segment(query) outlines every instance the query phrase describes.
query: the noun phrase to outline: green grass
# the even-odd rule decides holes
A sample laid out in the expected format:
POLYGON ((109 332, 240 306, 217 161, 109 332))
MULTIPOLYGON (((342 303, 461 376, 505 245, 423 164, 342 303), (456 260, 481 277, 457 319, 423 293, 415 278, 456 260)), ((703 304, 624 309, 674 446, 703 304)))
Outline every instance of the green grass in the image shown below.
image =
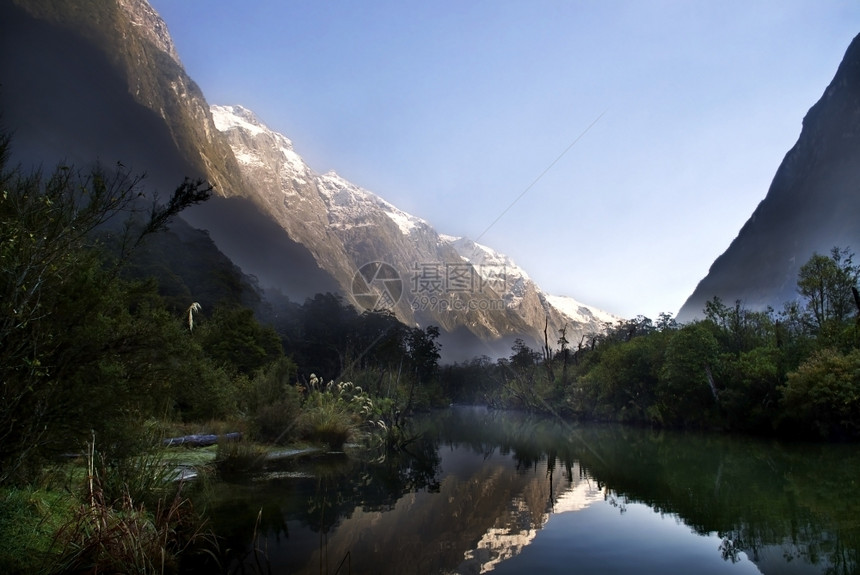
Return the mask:
POLYGON ((0 572, 9 573, 35 573, 40 571, 42 566, 52 563, 51 558, 59 555, 54 543, 56 535, 63 526, 73 519, 78 502, 69 492, 32 487, 0 489, 0 572))
POLYGON ((213 461, 215 449, 190 450, 154 448, 132 457, 108 461, 90 447, 86 460, 77 460, 42 474, 40 481, 29 486, 0 488, 0 573, 31 573, 106 572, 164 573, 177 570, 179 556, 193 548, 214 548, 214 539, 203 528, 203 520, 195 511, 181 484, 170 480, 178 463, 213 461))
POLYGON ((218 445, 196 448, 172 447, 164 449, 162 455, 164 462, 176 465, 202 467, 212 464, 216 458, 218 449, 218 445))

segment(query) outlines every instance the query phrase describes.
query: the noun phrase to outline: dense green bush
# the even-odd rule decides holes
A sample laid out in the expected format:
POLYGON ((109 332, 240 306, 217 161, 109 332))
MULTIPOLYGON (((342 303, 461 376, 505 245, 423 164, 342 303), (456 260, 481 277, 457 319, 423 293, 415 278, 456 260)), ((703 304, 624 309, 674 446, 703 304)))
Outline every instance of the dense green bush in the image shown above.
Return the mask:
POLYGON ((846 354, 832 349, 824 349, 815 353, 795 371, 789 374, 784 388, 782 401, 786 420, 794 425, 799 425, 803 431, 812 433, 822 438, 860 438, 860 350, 855 349, 846 354))
POLYGON ((98 166, 86 173, 61 165, 49 175, 7 167, 10 141, 0 134, 0 378, 4 388, 0 404, 0 482, 27 479, 45 455, 78 448, 93 428, 103 437, 118 437, 125 420, 164 409, 170 395, 167 371, 161 368, 170 363, 163 341, 170 338, 170 317, 166 314, 152 284, 125 281, 119 273, 128 256, 148 235, 161 230, 185 207, 208 199, 211 190, 201 182, 184 181, 164 205, 143 206, 141 181, 119 165, 110 169, 98 166))
POLYGON ((297 365, 289 358, 283 357, 266 368, 258 371, 252 381, 249 396, 249 410, 252 426, 251 430, 254 437, 260 441, 276 443, 285 443, 295 438, 298 434, 297 423, 301 407, 301 395, 296 385, 297 365))

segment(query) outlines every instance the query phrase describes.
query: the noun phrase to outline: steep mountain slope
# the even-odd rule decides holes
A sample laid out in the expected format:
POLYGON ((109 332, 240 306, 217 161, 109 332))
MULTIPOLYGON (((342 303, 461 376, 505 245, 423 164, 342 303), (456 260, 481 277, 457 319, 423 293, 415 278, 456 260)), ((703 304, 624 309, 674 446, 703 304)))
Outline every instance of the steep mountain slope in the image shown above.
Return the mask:
POLYGON ((145 0, 14 0, 0 4, 0 97, 6 125, 16 132, 17 158, 47 163, 63 160, 88 162, 97 156, 107 163, 120 160, 137 171, 147 171, 155 188, 165 193, 186 176, 203 176, 213 183, 219 197, 182 214, 193 226, 207 229, 213 242, 244 271, 295 299, 335 288, 360 308, 383 296, 400 318, 408 324, 440 325, 453 349, 469 354, 465 346, 495 342, 475 352, 506 353, 514 336, 540 346, 544 338, 544 323, 551 345, 557 340, 560 329, 567 325, 568 340, 580 333, 603 330, 603 317, 597 312, 569 317, 557 309, 526 274, 487 248, 441 237, 430 225, 332 173, 315 175, 293 150, 289 139, 266 128, 247 109, 210 107, 199 88, 185 73, 163 21, 145 0))
POLYGON ((246 271, 278 285, 286 296, 300 300, 317 292, 337 289, 337 283, 321 270, 310 253, 283 233, 282 229, 249 200, 239 196, 236 190, 246 187, 231 149, 213 124, 207 102, 181 66, 163 22, 144 0, 84 2, 76 1, 17 0, 0 4, 0 124, 13 134, 13 161, 50 169, 59 162, 86 170, 96 159, 109 168, 118 161, 136 174, 145 173, 144 187, 147 194, 168 195, 186 176, 206 178, 215 183, 218 196, 185 216, 197 227, 206 228, 219 249, 246 271), (234 233, 236 226, 246 228, 241 237, 234 233))
MULTIPOLYGON (((119 161, 134 174, 146 174, 141 186, 145 203, 156 193, 166 196, 188 175, 201 174, 180 153, 163 118, 136 100, 129 91, 125 75, 100 48, 68 26, 34 17, 27 11, 8 2, 0 3, 0 123, 12 136, 11 165, 40 168, 49 174, 58 163, 86 172, 97 160, 108 171, 119 161)), ((200 301, 208 313, 219 303, 241 303, 250 307, 260 306, 260 296, 251 279, 244 275, 215 245, 206 233, 192 228, 177 217, 170 231, 147 238, 124 271, 133 277, 150 276, 159 278, 161 292, 174 310, 184 310, 193 301, 200 301)))
POLYGON ((212 106, 212 114, 218 129, 223 131, 241 165, 255 203, 263 207, 297 241, 308 247, 322 267, 333 275, 356 305, 380 304, 380 297, 405 323, 434 324, 451 333, 464 329, 482 341, 510 341, 506 336, 521 336, 531 344, 542 343, 544 326, 553 347, 563 327, 567 326, 568 338, 604 329, 603 322, 618 319, 578 303, 572 308, 569 300, 555 299, 565 310, 576 309, 572 317, 553 305, 526 273, 508 258, 470 240, 440 235, 429 223, 404 212, 376 195, 349 182, 335 173, 315 174, 294 150, 289 139, 267 128, 252 112, 240 106, 212 106), (390 282, 377 282, 379 270, 390 270, 389 280, 398 280, 395 292, 383 293, 390 282))
MULTIPOLYGON (((112 70, 100 70, 118 77, 125 84, 127 92, 136 102, 161 117, 174 143, 173 148, 187 165, 194 169, 194 176, 205 176, 225 195, 232 195, 232 190, 242 185, 237 176, 237 164, 230 150, 214 128, 207 104, 200 89, 186 74, 163 20, 145 0, 11 0, 37 20, 52 24, 56 28, 77 37, 76 45, 84 41, 101 54, 101 58, 109 63, 112 70)), ((67 60, 77 58, 76 52, 69 50, 58 53, 55 65, 61 66, 67 60)), ((125 138, 135 138, 134 132, 126 132, 125 138)), ((12 52, 19 57, 23 53, 16 49, 12 52)))
POLYGON ((125 75, 104 51, 72 27, 34 17, 24 10, 4 1, 0 7, 0 122, 13 136, 14 160, 51 169, 59 161, 86 169, 96 158, 108 167, 119 161, 136 172, 147 172, 147 188, 165 191, 174 189, 185 176, 203 175, 178 153, 169 128, 162 117, 130 95, 125 75))
POLYGON ((786 155, 778 169, 767 194, 726 251, 718 258, 679 312, 678 320, 687 321, 701 315, 705 302, 716 296, 730 303, 738 299, 750 308, 781 307, 784 302, 796 299, 796 283, 798 270, 814 252, 826 254, 834 245, 860 251, 860 105, 860 35, 852 41, 832 81, 820 99, 805 116, 801 133, 796 144, 786 155))

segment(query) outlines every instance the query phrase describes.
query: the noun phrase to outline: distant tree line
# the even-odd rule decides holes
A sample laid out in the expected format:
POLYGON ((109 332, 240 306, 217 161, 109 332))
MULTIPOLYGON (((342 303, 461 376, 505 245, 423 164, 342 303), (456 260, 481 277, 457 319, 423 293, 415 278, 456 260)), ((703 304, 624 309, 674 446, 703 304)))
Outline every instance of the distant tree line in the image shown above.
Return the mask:
POLYGON ((681 326, 668 314, 661 314, 657 321, 641 316, 609 326, 603 333, 591 333, 572 346, 563 333, 552 353, 538 353, 517 340, 509 357, 494 361, 484 357, 442 368, 443 385, 455 400, 550 412, 587 420, 616 421, 661 426, 719 429, 815 439, 860 439, 860 298, 856 287, 860 271, 849 248, 833 248, 829 255, 815 254, 800 268, 797 285, 801 301, 788 302, 780 309, 750 310, 740 300, 729 305, 715 297, 705 305, 704 318, 681 326))

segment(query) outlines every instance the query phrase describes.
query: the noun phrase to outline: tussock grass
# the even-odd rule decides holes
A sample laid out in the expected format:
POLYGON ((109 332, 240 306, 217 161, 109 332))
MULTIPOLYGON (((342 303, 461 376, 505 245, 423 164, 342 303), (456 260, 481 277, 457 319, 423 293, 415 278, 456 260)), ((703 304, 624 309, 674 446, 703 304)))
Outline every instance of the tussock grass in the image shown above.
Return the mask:
POLYGON ((315 441, 327 444, 331 450, 340 450, 358 429, 358 422, 355 415, 335 404, 324 404, 313 407, 302 413, 300 420, 300 427, 303 437, 311 441, 315 441))
POLYGON ((224 479, 233 479, 246 476, 252 473, 260 471, 264 468, 266 459, 266 451, 261 446, 244 440, 239 441, 219 442, 214 463, 217 473, 224 479))
POLYGON ((89 501, 77 507, 71 519, 56 534, 54 544, 62 550, 47 572, 51 573, 88 572, 123 573, 172 573, 178 570, 180 554, 205 540, 214 542, 213 538, 204 532, 190 501, 177 490, 174 496, 160 499, 153 511, 144 504, 136 502, 127 494, 118 501, 109 502, 96 482, 89 501))
POLYGON ((172 481, 173 467, 163 461, 158 450, 119 460, 112 460, 97 452, 93 443, 88 445, 84 472, 76 463, 68 474, 66 490, 37 485, 0 490, 0 572, 53 574, 68 573, 170 573, 178 571, 180 555, 193 549, 211 550, 216 548, 214 537, 204 530, 204 523, 183 491, 184 483, 172 481))

